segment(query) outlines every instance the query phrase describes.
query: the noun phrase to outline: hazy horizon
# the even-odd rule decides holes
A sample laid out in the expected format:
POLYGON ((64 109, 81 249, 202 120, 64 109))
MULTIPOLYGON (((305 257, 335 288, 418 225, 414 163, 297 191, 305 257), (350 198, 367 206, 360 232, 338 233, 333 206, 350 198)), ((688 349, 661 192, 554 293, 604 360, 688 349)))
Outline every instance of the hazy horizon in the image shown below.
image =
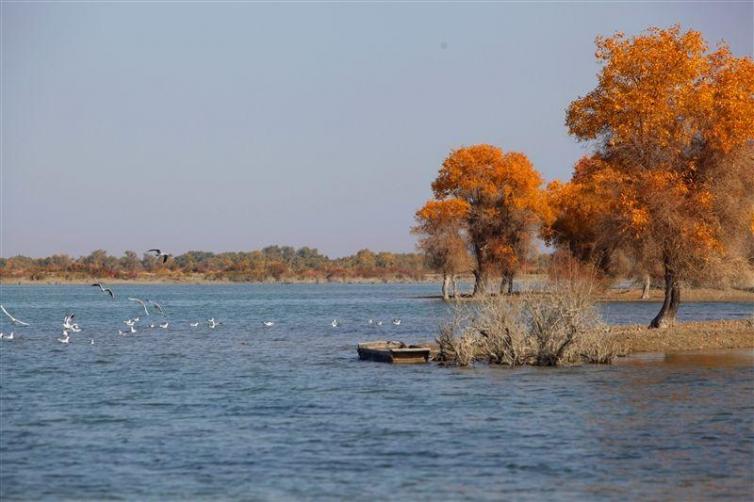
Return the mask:
POLYGON ((100 247, 115 255, 157 247, 177 255, 190 249, 217 252, 259 249, 271 244, 312 247, 331 257, 347 256, 365 247, 374 251, 413 252, 416 238, 409 233, 414 213, 431 195, 430 184, 451 148, 483 142, 526 153, 546 180, 569 178, 573 163, 588 150, 566 134, 564 111, 570 101, 594 88, 598 66, 594 59, 594 37, 621 31, 633 36, 649 26, 680 25, 701 31, 711 46, 725 38, 736 55, 753 55, 754 9, 751 2, 711 2, 707 3, 443 4, 182 4, 2 3, 2 151, 0 256, 85 255, 100 247))

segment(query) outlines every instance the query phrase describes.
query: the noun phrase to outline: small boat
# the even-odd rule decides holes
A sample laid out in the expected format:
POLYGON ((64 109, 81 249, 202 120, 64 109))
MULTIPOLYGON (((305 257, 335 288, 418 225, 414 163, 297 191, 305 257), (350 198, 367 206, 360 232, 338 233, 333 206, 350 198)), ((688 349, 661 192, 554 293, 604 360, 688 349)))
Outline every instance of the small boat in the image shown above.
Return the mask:
POLYGON ((366 360, 398 364, 409 364, 426 363, 430 358, 431 352, 431 348, 415 345, 406 345, 405 343, 397 341, 377 341, 358 344, 357 349, 360 360, 366 360))

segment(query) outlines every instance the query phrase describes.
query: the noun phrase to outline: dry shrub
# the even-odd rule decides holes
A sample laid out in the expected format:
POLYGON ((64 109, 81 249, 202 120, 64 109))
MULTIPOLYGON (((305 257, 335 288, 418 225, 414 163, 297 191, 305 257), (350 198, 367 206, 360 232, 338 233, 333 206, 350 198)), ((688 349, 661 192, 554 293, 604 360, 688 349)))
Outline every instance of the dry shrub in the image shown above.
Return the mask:
POLYGON ((551 281, 546 294, 525 294, 518 298, 502 297, 488 298, 463 311, 457 310, 452 320, 441 327, 439 359, 446 363, 464 366, 483 360, 490 363, 512 366, 529 365, 550 366, 585 363, 610 363, 615 355, 620 352, 615 340, 609 335, 608 328, 600 318, 593 299, 595 281, 587 275, 580 274, 556 278, 551 281))

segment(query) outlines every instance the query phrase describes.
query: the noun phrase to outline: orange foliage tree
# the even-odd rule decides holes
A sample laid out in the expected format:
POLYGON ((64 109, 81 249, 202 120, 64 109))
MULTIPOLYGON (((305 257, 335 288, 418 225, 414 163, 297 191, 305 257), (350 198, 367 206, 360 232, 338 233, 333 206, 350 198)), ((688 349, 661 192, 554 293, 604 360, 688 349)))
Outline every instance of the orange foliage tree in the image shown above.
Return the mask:
POLYGON ((517 152, 504 153, 501 149, 491 145, 481 144, 455 150, 446 158, 432 186, 436 201, 462 203, 465 210, 462 223, 468 246, 474 259, 475 294, 485 294, 488 289, 488 282, 492 273, 499 272, 511 283, 514 274, 531 245, 539 223, 549 217, 547 201, 541 189, 542 179, 526 156, 517 152))
POLYGON ((460 273, 468 271, 471 267, 464 227, 469 211, 469 206, 467 202, 459 199, 450 199, 446 200, 429 200, 416 214, 417 225, 412 232, 423 235, 419 241, 419 247, 424 253, 427 266, 431 269, 443 273, 442 295, 444 299, 448 301, 452 284, 454 296, 457 292, 455 285, 455 276, 460 273))
POLYGON ((579 164, 569 185, 552 185, 551 196, 561 213, 551 229, 556 240, 576 236, 577 245, 603 250, 618 247, 630 248, 634 254, 661 264, 666 295, 661 309, 649 326, 660 327, 673 323, 680 303, 680 282, 698 276, 735 256, 754 212, 754 164, 749 162, 754 132, 754 64, 750 58, 733 56, 725 44, 711 51, 698 31, 685 31, 676 26, 666 29, 652 28, 631 39, 620 33, 608 38, 598 37, 596 57, 603 64, 596 88, 568 106, 566 125, 579 140, 595 142, 598 155, 579 164))

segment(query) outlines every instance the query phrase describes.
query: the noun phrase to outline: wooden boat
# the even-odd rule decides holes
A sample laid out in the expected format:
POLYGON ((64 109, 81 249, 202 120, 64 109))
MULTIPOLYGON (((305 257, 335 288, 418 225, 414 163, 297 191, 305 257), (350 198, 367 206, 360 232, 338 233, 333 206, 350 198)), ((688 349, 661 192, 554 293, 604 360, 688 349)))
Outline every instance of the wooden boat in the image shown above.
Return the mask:
POLYGON ((360 359, 397 364, 409 364, 426 363, 430 358, 431 352, 430 348, 417 345, 406 345, 405 343, 397 341, 376 341, 358 344, 357 349, 360 359))

